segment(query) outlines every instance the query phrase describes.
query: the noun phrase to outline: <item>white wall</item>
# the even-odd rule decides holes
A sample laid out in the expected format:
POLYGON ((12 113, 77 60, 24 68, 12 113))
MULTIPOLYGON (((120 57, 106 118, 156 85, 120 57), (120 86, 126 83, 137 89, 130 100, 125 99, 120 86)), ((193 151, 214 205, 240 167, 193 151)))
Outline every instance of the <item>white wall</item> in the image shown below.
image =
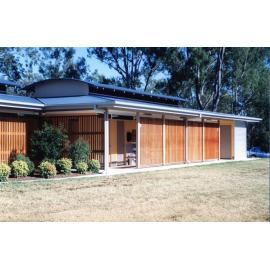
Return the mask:
POLYGON ((88 95, 89 91, 88 84, 84 82, 72 80, 54 80, 50 81, 46 81, 36 86, 35 91, 33 95, 35 97, 41 98, 42 97, 46 98, 47 97, 56 97, 73 96, 77 96, 88 95))
POLYGON ((235 160, 242 160, 247 158, 247 132, 246 123, 242 121, 235 121, 234 134, 234 142, 235 160))

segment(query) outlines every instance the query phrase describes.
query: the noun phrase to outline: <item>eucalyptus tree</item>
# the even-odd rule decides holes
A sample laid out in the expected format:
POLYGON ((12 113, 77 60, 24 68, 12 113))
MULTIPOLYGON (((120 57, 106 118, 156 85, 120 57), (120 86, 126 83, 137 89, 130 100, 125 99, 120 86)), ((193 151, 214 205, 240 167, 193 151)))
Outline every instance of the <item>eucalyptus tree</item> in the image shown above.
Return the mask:
POLYGON ((121 85, 130 88, 143 88, 144 91, 147 91, 152 79, 155 74, 161 70, 162 59, 166 56, 167 48, 146 48, 134 47, 130 48, 124 47, 99 47, 97 48, 88 48, 88 57, 95 57, 102 62, 108 65, 112 69, 116 71, 119 76, 113 79, 118 81, 121 85))

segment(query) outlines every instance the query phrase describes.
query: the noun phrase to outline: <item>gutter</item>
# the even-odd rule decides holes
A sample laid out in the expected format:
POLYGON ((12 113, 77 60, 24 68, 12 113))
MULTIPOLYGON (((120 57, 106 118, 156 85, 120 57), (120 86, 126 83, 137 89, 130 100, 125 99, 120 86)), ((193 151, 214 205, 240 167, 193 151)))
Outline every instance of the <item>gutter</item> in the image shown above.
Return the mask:
POLYGON ((20 109, 32 110, 37 111, 42 111, 43 108, 41 107, 26 106, 15 104, 8 104, 0 102, 0 107, 5 108, 20 109))

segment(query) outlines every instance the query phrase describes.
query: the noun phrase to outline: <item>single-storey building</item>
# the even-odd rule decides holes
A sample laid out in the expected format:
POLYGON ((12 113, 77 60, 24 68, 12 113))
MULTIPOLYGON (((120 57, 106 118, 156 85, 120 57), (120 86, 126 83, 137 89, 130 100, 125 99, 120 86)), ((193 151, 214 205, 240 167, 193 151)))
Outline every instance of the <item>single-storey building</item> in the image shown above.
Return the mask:
POLYGON ((29 95, 25 96, 8 95, 2 90, 0 94, 0 162, 8 162, 11 154, 15 152, 27 154, 29 139, 34 130, 40 128, 42 123, 46 121, 54 125, 63 125, 72 143, 80 137, 88 142, 91 151, 90 158, 98 159, 107 173, 109 167, 122 166, 133 166, 138 168, 142 167, 194 162, 209 161, 223 159, 231 159, 238 160, 245 159, 247 147, 246 140, 246 122, 260 122, 259 118, 220 113, 183 108, 185 100, 181 98, 142 92, 120 87, 72 79, 51 79, 34 83, 24 88, 29 95))

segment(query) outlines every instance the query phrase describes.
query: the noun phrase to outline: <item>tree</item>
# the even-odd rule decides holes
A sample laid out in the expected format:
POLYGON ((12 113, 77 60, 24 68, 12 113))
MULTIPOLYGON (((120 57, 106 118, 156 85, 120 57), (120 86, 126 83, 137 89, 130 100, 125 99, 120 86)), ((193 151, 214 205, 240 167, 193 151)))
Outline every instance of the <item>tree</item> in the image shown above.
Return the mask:
POLYGON ((219 103, 221 93, 223 72, 223 68, 225 48, 175 48, 171 51, 171 55, 166 60, 165 67, 169 73, 169 77, 167 81, 169 94, 178 94, 184 93, 184 97, 190 100, 189 104, 202 110, 209 110, 216 111, 219 103), (195 97, 196 102, 193 101, 195 97))
POLYGON ((23 72, 23 68, 18 56, 16 56, 16 53, 17 49, 15 48, 0 48, 0 77, 5 77, 9 80, 13 81, 17 81, 21 79, 21 75, 23 72))
POLYGON ((10 80, 20 82, 23 86, 39 80, 55 78, 71 78, 82 79, 86 77, 88 73, 88 66, 84 57, 77 57, 75 49, 73 48, 45 47, 37 48, 20 48, 0 48, 0 75, 5 76, 10 80))
POLYGON ((144 85, 143 89, 146 91, 151 81, 151 79, 156 72, 158 72, 161 63, 161 59, 166 55, 167 48, 125 48, 127 47, 112 48, 108 47, 104 48, 88 48, 88 57, 95 57, 101 61, 109 66, 109 68, 113 69, 119 74, 119 78, 115 78, 122 84, 120 85, 130 88, 138 88, 144 85))
POLYGON ((75 60, 75 53, 76 53, 74 48, 53 48, 50 47, 46 48, 39 48, 40 52, 42 61, 38 64, 39 72, 43 77, 44 79, 53 78, 70 78, 81 79, 87 75, 87 67, 85 58, 81 57, 75 60))
POLYGON ((68 137, 62 127, 55 127, 46 123, 45 122, 41 130, 35 130, 30 140, 30 144, 31 156, 35 161, 41 161, 45 159, 51 160, 55 161, 60 158, 64 150, 64 148, 68 142, 68 137))

